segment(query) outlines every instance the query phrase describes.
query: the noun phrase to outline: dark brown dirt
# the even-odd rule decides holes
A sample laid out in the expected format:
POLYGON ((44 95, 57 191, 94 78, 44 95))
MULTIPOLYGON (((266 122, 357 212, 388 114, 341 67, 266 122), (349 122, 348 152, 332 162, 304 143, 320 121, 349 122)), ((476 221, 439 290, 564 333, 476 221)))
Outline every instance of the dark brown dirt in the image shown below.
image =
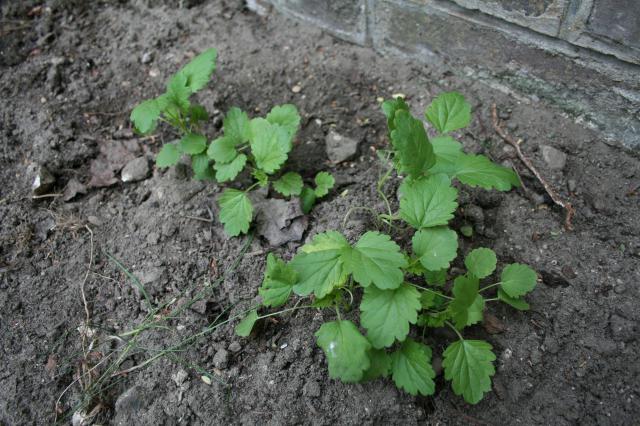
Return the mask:
MULTIPOLYGON (((72 179, 88 184, 91 162, 118 143, 134 156, 153 155, 171 134, 163 131, 155 140, 139 139, 130 130, 128 112, 140 100, 160 93, 166 78, 195 53, 212 46, 219 50, 219 66, 212 83, 198 98, 215 115, 208 133, 215 136, 222 112, 233 106, 260 113, 280 102, 296 103, 304 120, 289 167, 308 177, 320 169, 335 173, 339 188, 313 210, 307 235, 339 227, 350 206, 379 206, 373 185, 382 169, 371 149, 386 145, 384 120, 375 99, 402 92, 419 113, 436 93, 455 88, 471 100, 476 114, 470 130, 461 135, 466 149, 517 165, 529 190, 504 193, 465 190, 454 226, 473 224, 476 236, 462 241, 461 252, 482 245, 495 248, 501 261, 530 263, 540 274, 543 282, 529 298, 533 310, 522 313, 500 306, 488 307, 505 331, 494 335, 479 326, 468 333, 490 340, 498 355, 493 390, 478 406, 466 405, 439 376, 436 396, 417 399, 397 390, 389 380, 349 386, 329 379, 323 355, 312 335, 330 312, 301 311, 264 324, 249 340, 234 337, 232 325, 224 326, 169 359, 164 358, 144 369, 117 377, 92 405, 102 404, 93 421, 100 424, 525 424, 634 424, 640 415, 638 340, 640 261, 640 163, 636 157, 605 144, 601 137, 543 104, 523 98, 516 99, 481 84, 456 77, 447 69, 414 66, 335 40, 319 31, 274 15, 259 17, 245 10, 239 1, 125 1, 3 2, 0 47, 0 143, 0 337, 0 423, 12 425, 53 423, 57 399, 62 395, 58 419, 68 423, 82 394, 76 376, 88 351, 94 364, 119 346, 118 340, 87 350, 81 334, 86 315, 80 289, 89 266, 91 241, 86 225, 93 231, 93 266, 84 286, 92 329, 102 338, 136 327, 148 312, 140 295, 105 253, 111 253, 144 282, 153 301, 169 301, 185 289, 190 296, 212 279, 212 260, 220 272, 233 264, 246 238, 227 239, 220 225, 187 218, 214 215, 218 186, 191 180, 180 168, 165 172, 157 170, 145 181, 90 189, 67 203, 60 197, 31 199, 31 185, 38 165, 45 165, 57 178, 50 193, 62 193, 72 179), (495 101, 511 132, 525 139, 524 151, 577 210, 574 233, 562 230, 563 213, 550 205, 542 190, 491 130, 490 105, 495 101), (329 165, 323 141, 330 128, 361 141, 359 155, 352 164, 329 165), (540 145, 552 145, 569 155, 564 171, 552 172, 543 161, 540 145), (199 367, 214 374, 211 386, 201 381, 199 367), (144 53, 151 54, 151 63, 140 63, 144 53)), ((122 369, 133 367, 155 351, 197 332, 229 306, 233 316, 251 305, 261 281, 267 244, 256 237, 236 271, 205 299, 171 322, 169 329, 145 333, 122 369)), ((352 216, 344 231, 352 240, 373 225, 368 216, 352 216)), ((427 339, 438 355, 449 336, 438 332, 427 339)), ((288 259, 299 246, 292 243, 275 251, 288 259)))

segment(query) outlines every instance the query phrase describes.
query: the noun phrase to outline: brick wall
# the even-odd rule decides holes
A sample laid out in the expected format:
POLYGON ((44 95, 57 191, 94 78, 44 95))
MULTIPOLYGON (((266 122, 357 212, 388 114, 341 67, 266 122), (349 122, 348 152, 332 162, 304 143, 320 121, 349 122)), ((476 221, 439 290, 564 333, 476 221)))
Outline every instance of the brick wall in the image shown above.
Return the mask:
POLYGON ((497 82, 526 95, 534 95, 557 106, 576 117, 600 129, 607 138, 629 148, 640 149, 640 0, 252 0, 247 3, 254 9, 269 3, 280 12, 321 28, 347 41, 372 47, 383 54, 400 56, 413 61, 438 64, 445 60, 462 71, 472 69, 474 78, 497 82))

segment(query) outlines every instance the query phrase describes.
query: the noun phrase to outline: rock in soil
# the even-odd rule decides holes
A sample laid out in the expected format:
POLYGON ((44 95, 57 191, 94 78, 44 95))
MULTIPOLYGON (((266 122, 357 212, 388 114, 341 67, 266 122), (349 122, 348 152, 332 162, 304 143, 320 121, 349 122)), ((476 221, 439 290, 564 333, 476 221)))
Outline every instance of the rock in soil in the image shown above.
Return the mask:
POLYGON ((76 197, 79 194, 86 194, 87 190, 86 186, 73 177, 68 182, 63 194, 63 201, 69 201, 76 197))
POLYGON ((32 190, 33 194, 37 196, 42 195, 49 193, 55 183, 55 178, 48 169, 44 166, 39 166, 37 170, 35 178, 32 184, 32 190))
POLYGON ((541 146, 542 151, 542 155, 544 160, 548 167, 552 170, 562 170, 566 166, 567 155, 563 152, 551 146, 545 145, 541 146))
POLYGON ((258 194, 253 194, 252 199, 256 212, 256 229, 259 235, 263 236, 268 242, 270 246, 275 247, 280 246, 291 241, 300 241, 308 225, 308 219, 303 213, 300 206, 300 201, 296 198, 286 201, 281 199, 263 198, 258 194))
POLYGON ((341 135, 334 131, 330 131, 325 138, 326 146, 326 153, 331 162, 338 163, 352 159, 356 155, 358 148, 358 141, 341 135))
POLYGON ((148 177, 150 170, 149 163, 146 157, 139 157, 135 159, 128 162, 124 167, 121 173, 121 178, 123 182, 134 182, 146 179, 148 177))

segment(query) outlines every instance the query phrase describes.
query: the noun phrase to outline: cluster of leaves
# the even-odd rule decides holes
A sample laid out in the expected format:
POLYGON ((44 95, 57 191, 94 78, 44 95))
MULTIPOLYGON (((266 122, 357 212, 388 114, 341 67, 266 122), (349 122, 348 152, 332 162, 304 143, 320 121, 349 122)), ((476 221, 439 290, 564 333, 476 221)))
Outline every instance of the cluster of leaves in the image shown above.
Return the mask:
POLYGON ((326 195, 335 183, 333 177, 328 172, 320 172, 315 177, 315 189, 304 185, 301 175, 292 171, 277 176, 287 159, 300 124, 300 116, 295 106, 288 104, 273 107, 266 116, 250 119, 246 113, 236 107, 230 108, 223 121, 223 135, 209 143, 202 130, 202 125, 209 117, 205 107, 190 103, 190 97, 206 85, 215 69, 217 53, 215 49, 209 49, 196 57, 169 80, 165 93, 153 99, 146 100, 132 110, 131 119, 137 131, 142 134, 148 134, 154 131, 160 121, 169 124, 179 133, 181 139, 164 145, 156 157, 156 165, 161 168, 176 165, 184 154, 190 156, 195 177, 201 179, 216 180, 221 183, 234 181, 245 168, 249 168, 255 182, 244 190, 226 188, 218 200, 221 220, 229 236, 236 236, 247 232, 253 218, 254 210, 248 192, 257 187, 267 187, 272 179, 274 190, 286 197, 300 196, 302 210, 307 214, 318 199, 326 195))
MULTIPOLYGON (((425 115, 439 135, 432 139, 428 137, 422 122, 411 115, 405 101, 398 99, 384 103, 393 149, 393 162, 398 172, 407 176, 400 188, 400 207, 397 216, 415 229, 410 253, 404 253, 390 236, 376 231, 368 231, 353 245, 339 232, 333 231, 317 234, 288 264, 269 253, 263 284, 259 289, 264 309, 283 306, 293 294, 304 297, 313 296, 313 308, 335 308, 338 319, 323 324, 316 333, 317 343, 326 355, 330 376, 346 382, 360 382, 390 376, 397 386, 411 394, 432 395, 435 391, 432 349, 420 339, 411 337, 411 325, 426 328, 451 327, 459 338, 447 346, 442 355, 445 379, 451 382, 454 393, 475 405, 491 387, 491 378, 494 373, 492 346, 487 341, 466 339, 461 335, 464 328, 482 321, 487 302, 500 301, 522 311, 529 307, 522 297, 535 288, 537 275, 529 266, 516 263, 505 266, 495 282, 481 286, 481 281, 494 276, 497 264, 496 254, 488 248, 476 248, 464 257, 465 273, 451 277, 449 270, 458 253, 458 235, 447 226, 457 207, 457 190, 451 185, 452 179, 474 186, 507 190, 520 183, 513 170, 494 164, 486 157, 462 153, 461 145, 446 133, 467 126, 470 120, 470 107, 457 92, 440 95, 427 109, 425 115), (342 319, 340 311, 351 309, 356 291, 362 292, 359 321, 366 334, 351 320, 342 319), (497 290, 496 296, 488 294, 497 290)), ((249 335, 254 324, 261 317, 256 309, 237 326, 236 331, 241 336, 249 335)))

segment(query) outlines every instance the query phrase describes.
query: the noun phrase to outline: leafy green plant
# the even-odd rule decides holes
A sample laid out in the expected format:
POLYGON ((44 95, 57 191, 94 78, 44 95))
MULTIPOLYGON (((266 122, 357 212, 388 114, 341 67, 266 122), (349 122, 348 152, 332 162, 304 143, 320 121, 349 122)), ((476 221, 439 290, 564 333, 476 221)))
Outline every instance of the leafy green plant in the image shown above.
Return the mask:
MULTIPOLYGON (((338 231, 330 231, 319 234, 301 248, 288 264, 269 253, 263 284, 259 289, 264 309, 285 305, 293 294, 313 299, 311 304, 287 309, 316 308, 335 308, 336 320, 324 323, 316 332, 317 344, 325 352, 330 377, 347 382, 360 382, 389 376, 398 387, 413 395, 432 395, 435 391, 432 348, 424 342, 430 328, 450 327, 458 338, 446 346, 442 354, 445 379, 451 382, 453 392, 472 404, 478 403, 491 388, 495 356, 489 342, 463 338, 463 330, 482 321, 486 304, 500 301, 522 311, 529 308, 524 296, 535 288, 537 275, 529 266, 516 263, 505 266, 493 281, 497 265, 496 253, 487 248, 476 248, 464 256, 465 272, 453 274, 450 269, 458 254, 458 235, 447 226, 456 211, 458 191, 452 186, 452 179, 474 186, 504 190, 520 184, 513 170, 494 164, 487 157, 463 154, 460 144, 446 134, 469 124, 471 108, 457 92, 440 95, 427 109, 425 115, 439 135, 430 139, 421 121, 412 116, 406 103, 401 99, 385 102, 382 107, 387 117, 392 145, 391 156, 395 169, 406 177, 400 188, 399 212, 384 214, 387 221, 402 220, 414 229, 410 252, 406 254, 390 236, 377 231, 367 231, 353 245, 338 231), (343 319, 344 312, 351 318, 355 316, 351 311, 359 299, 359 324, 366 334, 350 319, 343 319), (482 280, 490 280, 488 284, 481 285, 482 280)), ((256 309, 235 329, 239 335, 248 337, 256 321, 279 312, 260 315, 256 309)))
POLYGON ((205 107, 190 102, 190 97, 206 85, 215 69, 217 53, 215 49, 209 49, 196 57, 169 80, 165 94, 143 102, 132 110, 131 119, 137 131, 142 134, 149 134, 156 129, 158 122, 168 123, 178 134, 181 139, 164 145, 156 157, 156 165, 161 168, 176 165, 184 154, 190 156, 195 177, 199 179, 217 180, 220 184, 233 181, 247 168, 255 182, 243 190, 226 188, 218 199, 220 219, 230 237, 247 233, 253 217, 254 211, 248 192, 258 187, 267 187, 273 181, 273 189, 285 197, 299 196, 303 212, 308 214, 318 198, 325 196, 335 183, 333 177, 328 172, 320 172, 315 178, 316 189, 305 187, 301 174, 290 172, 277 176, 287 159, 300 124, 300 116, 295 105, 287 104, 273 107, 266 116, 250 119, 246 113, 236 107, 230 108, 223 121, 223 135, 210 142, 203 133, 202 124, 209 118, 205 107))

